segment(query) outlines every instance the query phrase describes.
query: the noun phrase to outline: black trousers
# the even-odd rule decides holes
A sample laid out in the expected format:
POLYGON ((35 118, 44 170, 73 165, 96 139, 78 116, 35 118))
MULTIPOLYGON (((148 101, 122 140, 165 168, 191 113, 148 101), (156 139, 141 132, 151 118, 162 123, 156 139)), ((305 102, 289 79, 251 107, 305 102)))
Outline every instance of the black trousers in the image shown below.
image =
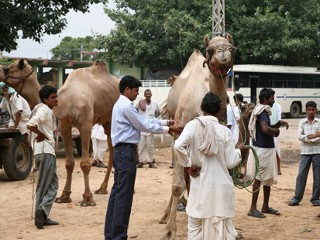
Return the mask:
POLYGON ((106 215, 105 222, 105 229, 104 234, 106 240, 122 240, 128 238, 127 234, 133 198, 134 189, 136 173, 137 149, 135 145, 131 144, 119 144, 114 148, 114 153, 113 162, 115 170, 114 178, 114 182, 109 199, 106 215))

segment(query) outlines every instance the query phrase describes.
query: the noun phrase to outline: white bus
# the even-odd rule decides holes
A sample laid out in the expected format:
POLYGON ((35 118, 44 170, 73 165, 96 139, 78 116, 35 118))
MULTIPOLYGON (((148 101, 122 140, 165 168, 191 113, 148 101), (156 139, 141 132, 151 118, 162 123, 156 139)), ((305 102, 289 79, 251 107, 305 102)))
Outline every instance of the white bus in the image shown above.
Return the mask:
POLYGON ((277 102, 282 106, 282 112, 292 117, 297 117, 304 111, 306 102, 311 100, 315 101, 320 106, 320 72, 316 68, 310 67, 274 66, 276 65, 234 65, 233 70, 234 74, 228 78, 228 93, 229 97, 233 97, 234 93, 240 93, 244 95, 244 100, 250 102, 257 104, 259 100, 258 96, 261 89, 266 87, 275 90, 277 102))

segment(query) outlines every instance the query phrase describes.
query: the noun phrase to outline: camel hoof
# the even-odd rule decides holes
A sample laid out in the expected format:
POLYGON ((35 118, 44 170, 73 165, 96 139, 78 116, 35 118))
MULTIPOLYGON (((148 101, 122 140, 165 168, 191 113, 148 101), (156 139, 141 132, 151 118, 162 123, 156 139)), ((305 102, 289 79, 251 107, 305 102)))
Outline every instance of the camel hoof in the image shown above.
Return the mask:
POLYGON ((174 232, 170 230, 166 230, 165 234, 162 235, 161 240, 175 240, 176 238, 176 234, 174 234, 174 232))
POLYGON ((104 190, 100 188, 94 191, 95 194, 108 194, 108 190, 106 189, 104 190))
POLYGON ((68 190, 63 190, 62 194, 61 196, 56 198, 55 201, 55 202, 60 204, 61 203, 69 203, 73 201, 71 200, 70 196, 72 192, 68 190))
POLYGON ((55 202, 60 204, 61 203, 68 203, 72 202, 71 198, 67 198, 59 197, 55 199, 55 202))
POLYGON ((91 192, 89 193, 84 193, 83 195, 83 199, 81 203, 80 202, 80 206, 84 207, 91 206, 95 206, 96 204, 93 199, 93 196, 91 192))

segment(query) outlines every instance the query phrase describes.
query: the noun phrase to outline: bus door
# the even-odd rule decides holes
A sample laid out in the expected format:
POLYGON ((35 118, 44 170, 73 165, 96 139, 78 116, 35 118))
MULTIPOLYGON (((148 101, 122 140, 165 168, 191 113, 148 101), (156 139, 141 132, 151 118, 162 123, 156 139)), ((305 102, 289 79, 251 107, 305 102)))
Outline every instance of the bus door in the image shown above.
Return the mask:
POLYGON ((250 79, 250 89, 251 103, 257 104, 257 90, 259 78, 259 76, 250 75, 249 77, 250 79))

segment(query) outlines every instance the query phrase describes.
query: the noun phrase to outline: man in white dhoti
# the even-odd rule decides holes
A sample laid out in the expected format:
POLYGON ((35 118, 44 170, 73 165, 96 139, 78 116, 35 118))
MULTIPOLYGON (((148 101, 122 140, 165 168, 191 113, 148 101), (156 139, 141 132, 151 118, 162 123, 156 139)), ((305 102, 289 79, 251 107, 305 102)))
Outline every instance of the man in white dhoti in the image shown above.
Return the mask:
MULTIPOLYGON (((253 184, 253 189, 251 206, 248 213, 249 216, 260 218, 265 218, 264 213, 278 215, 280 215, 279 211, 270 207, 269 202, 271 187, 277 180, 278 173, 276 155, 276 151, 273 137, 277 137, 280 133, 279 128, 281 126, 286 126, 288 129, 288 123, 280 119, 275 125, 271 125, 269 115, 271 115, 271 108, 274 102, 274 96, 275 92, 271 89, 264 88, 260 91, 259 98, 260 105, 257 105, 253 111, 250 119, 248 128, 252 139, 252 144, 259 158, 259 168, 253 184), (257 210, 257 202, 259 194, 259 190, 261 183, 263 186, 264 197, 261 212, 257 210)), ((250 152, 247 165, 247 175, 253 177, 254 177, 256 169, 255 168, 255 161, 252 152, 250 152)))
MULTIPOLYGON (((139 162, 137 165, 138 168, 143 168, 143 165, 145 162, 149 164, 149 168, 156 168, 156 167, 153 162, 154 161, 153 157, 154 149, 154 134, 152 133, 145 132, 141 132, 140 141, 138 147, 139 158, 139 162)), ((160 112, 160 108, 159 104, 152 100, 151 101, 152 93, 150 89, 146 89, 144 92, 144 96, 145 98, 140 100, 136 106, 136 108, 140 114, 148 118, 156 118, 159 116, 160 112)))
POLYGON ((198 117, 187 123, 178 139, 175 141, 174 150, 177 155, 177 162, 186 168, 191 177, 190 190, 186 211, 188 215, 188 239, 193 240, 236 239, 237 233, 233 224, 232 219, 235 213, 235 195, 233 182, 228 170, 238 165, 241 160, 241 154, 239 149, 235 149, 230 129, 220 124, 215 116, 219 111, 221 106, 221 102, 218 96, 210 92, 205 95, 200 106, 205 116, 198 117))

